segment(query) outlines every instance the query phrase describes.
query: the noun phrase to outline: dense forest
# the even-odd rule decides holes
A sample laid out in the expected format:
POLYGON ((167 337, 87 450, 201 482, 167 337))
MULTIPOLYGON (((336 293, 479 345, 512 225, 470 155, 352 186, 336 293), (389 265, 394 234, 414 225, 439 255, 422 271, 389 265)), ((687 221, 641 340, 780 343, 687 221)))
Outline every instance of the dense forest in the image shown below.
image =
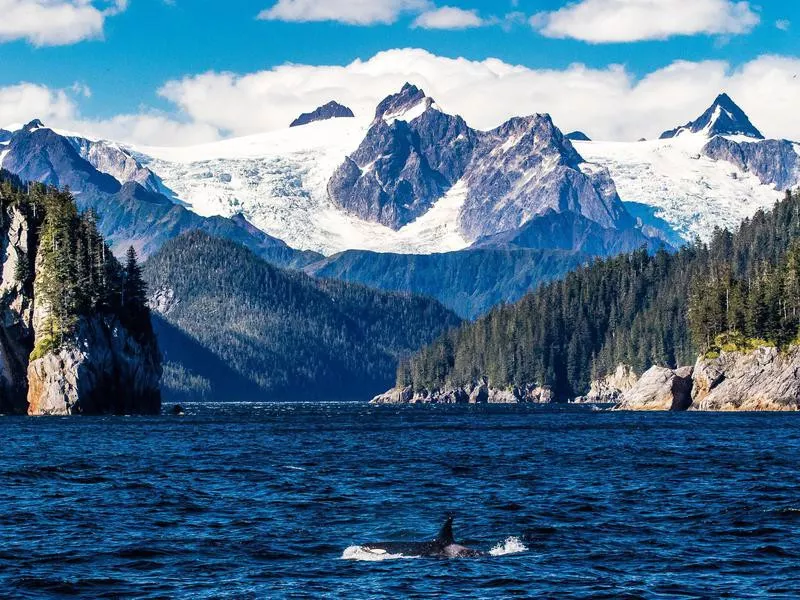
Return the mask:
POLYGON ((591 379, 612 371, 622 361, 640 372, 655 364, 674 366, 693 363, 698 353, 762 343, 785 345, 797 338, 800 309, 800 193, 789 194, 769 212, 761 211, 741 225, 739 231, 716 230, 709 244, 694 242, 674 253, 638 251, 607 260, 599 260, 537 290, 513 305, 500 307, 474 322, 451 330, 398 368, 398 384, 430 389, 449 385, 463 385, 485 375, 495 387, 534 383, 552 386, 558 398, 564 399, 586 393, 591 379))
MULTIPOLYGON (((6 172, 0 172, 0 218, 8 221, 10 206, 20 211, 31 226, 32 242, 28 248, 38 248, 35 256, 28 256, 17 263, 15 277, 18 282, 33 287, 33 272, 37 273, 35 295, 39 314, 45 315, 33 353, 33 359, 61 346, 72 334, 80 317, 106 313, 119 317, 124 326, 142 341, 151 341, 152 333, 146 290, 134 249, 130 247, 124 267, 114 256, 96 227, 96 215, 91 211, 79 214, 72 196, 68 191, 37 183, 24 184, 16 177, 6 172)), ((34 289, 27 289, 26 294, 32 298, 34 289)), ((5 229, 11 225, 4 221, 1 226, 5 229)))
POLYGON ((157 310, 155 325, 165 360, 163 391, 172 400, 211 397, 222 400, 323 400, 362 399, 391 387, 399 359, 414 352, 460 322, 457 316, 434 300, 409 294, 382 292, 359 285, 310 277, 304 274, 275 268, 241 245, 196 231, 170 241, 144 264, 144 274, 157 310))

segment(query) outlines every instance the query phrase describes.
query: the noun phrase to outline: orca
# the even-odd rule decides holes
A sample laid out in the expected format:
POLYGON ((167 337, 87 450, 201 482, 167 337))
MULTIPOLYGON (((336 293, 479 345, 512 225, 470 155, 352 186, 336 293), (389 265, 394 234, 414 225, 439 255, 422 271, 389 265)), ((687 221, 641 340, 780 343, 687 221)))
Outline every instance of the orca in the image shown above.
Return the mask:
POLYGON ((372 543, 361 546, 363 551, 378 555, 400 555, 406 557, 464 558, 485 556, 485 553, 456 543, 454 539, 452 527, 453 517, 449 516, 434 540, 422 542, 388 542, 372 543))

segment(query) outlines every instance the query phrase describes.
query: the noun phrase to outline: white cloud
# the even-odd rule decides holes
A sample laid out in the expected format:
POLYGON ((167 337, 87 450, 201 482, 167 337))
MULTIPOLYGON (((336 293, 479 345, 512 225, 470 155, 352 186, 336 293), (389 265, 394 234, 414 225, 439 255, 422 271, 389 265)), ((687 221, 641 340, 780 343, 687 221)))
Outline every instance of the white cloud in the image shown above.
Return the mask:
POLYGON ((353 25, 390 24, 395 22, 403 13, 410 12, 416 13, 431 8, 430 0, 279 0, 276 4, 260 13, 257 18, 264 20, 275 20, 296 22, 335 21, 353 25))
POLYGON ((102 37, 105 19, 125 10, 127 6, 127 0, 117 0, 113 2, 93 2, 89 0, 0 0, 0 42, 19 40, 26 40, 36 46, 66 45, 102 37))
POLYGON ((775 22, 775 27, 782 31, 787 31, 789 30, 791 26, 791 22, 788 20, 784 19, 780 19, 775 22))
POLYGON ((727 91, 767 136, 800 140, 800 120, 796 119, 797 99, 800 95, 800 57, 763 56, 734 69, 725 61, 675 62, 640 79, 618 64, 596 70, 577 63, 563 70, 541 70, 508 64, 496 59, 477 61, 439 57, 421 49, 385 51, 365 61, 358 60, 346 66, 285 65, 251 74, 207 73, 167 82, 158 93, 175 105, 174 115, 149 110, 105 120, 88 120, 80 116, 77 106, 82 95, 27 84, 0 90, 0 123, 25 122, 39 116, 47 124, 100 137, 141 144, 180 145, 214 140, 224 135, 243 135, 284 128, 299 114, 334 99, 350 106, 359 116, 372 117, 377 103, 409 81, 421 86, 445 111, 462 115, 472 126, 487 130, 514 116, 549 111, 562 131, 582 130, 595 139, 628 140, 654 136, 699 116, 721 91, 727 91))
POLYGON ((464 29, 480 27, 488 23, 478 15, 477 10, 466 10, 455 7, 447 6, 424 12, 416 18, 412 26, 427 29, 464 29))
POLYGON ((511 65, 496 59, 477 61, 439 57, 423 50, 407 49, 382 52, 367 61, 358 60, 346 66, 286 65, 251 74, 209 73, 169 82, 160 90, 161 95, 177 105, 190 120, 240 135, 284 127, 300 113, 334 99, 350 106, 357 114, 371 116, 378 102, 410 80, 426 90, 447 111, 463 115, 471 125, 485 129, 497 126, 510 116, 549 111, 563 130, 580 129, 599 139, 635 139, 653 136, 697 117, 721 91, 728 91, 767 135, 800 138, 800 122, 792 105, 800 95, 800 58, 764 56, 734 70, 726 61, 676 62, 639 79, 618 64, 597 70, 576 63, 565 70, 543 70, 511 65))
POLYGON ((45 121, 70 122, 77 113, 77 108, 74 102, 64 90, 52 90, 42 85, 24 82, 19 84, 0 88, 0 125, 23 124, 35 118, 40 118, 45 121))
POLYGON ((749 2, 736 0, 581 0, 555 11, 539 13, 530 19, 531 25, 545 36, 556 38, 571 38, 593 43, 630 42, 645 40, 661 40, 680 35, 715 34, 735 35, 750 32, 760 21, 760 17, 751 7, 749 2))

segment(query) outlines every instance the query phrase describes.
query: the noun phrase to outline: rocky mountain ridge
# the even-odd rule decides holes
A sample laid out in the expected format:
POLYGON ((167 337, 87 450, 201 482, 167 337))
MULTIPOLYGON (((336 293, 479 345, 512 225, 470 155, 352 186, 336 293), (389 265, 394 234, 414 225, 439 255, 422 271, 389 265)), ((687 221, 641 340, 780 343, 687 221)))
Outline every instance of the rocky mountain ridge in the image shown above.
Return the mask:
POLYGON ((336 118, 352 118, 355 116, 351 109, 335 101, 331 101, 324 105, 319 107, 313 111, 302 114, 290 124, 290 127, 296 127, 305 125, 314 122, 336 118))

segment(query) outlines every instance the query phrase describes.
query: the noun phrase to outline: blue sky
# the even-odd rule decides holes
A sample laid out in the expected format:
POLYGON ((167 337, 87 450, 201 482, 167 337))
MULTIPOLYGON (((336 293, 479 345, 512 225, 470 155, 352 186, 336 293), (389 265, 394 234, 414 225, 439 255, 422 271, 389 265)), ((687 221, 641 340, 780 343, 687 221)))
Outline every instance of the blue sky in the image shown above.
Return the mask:
MULTIPOLYGON (((465 0, 434 4, 424 0, 371 0, 386 3, 390 22, 351 24, 334 20, 318 21, 319 15, 301 13, 305 0, 220 1, 216 0, 118 0, 117 5, 95 3, 97 10, 106 11, 99 29, 89 32, 84 40, 45 42, 31 34, 0 32, 0 87, 31 83, 66 92, 83 119, 110 119, 116 115, 158 111, 180 112, 172 102, 158 93, 164 83, 207 72, 244 74, 264 71, 286 63, 314 65, 346 65, 357 59, 368 60, 379 52, 396 48, 421 48, 436 56, 482 61, 491 58, 537 70, 565 70, 575 62, 594 69, 606 69, 613 64, 624 65, 629 76, 640 79, 677 61, 724 61, 733 70, 767 54, 797 59, 800 55, 800 1, 764 0, 759 5, 729 0, 662 0, 683 7, 704 4, 730 11, 718 18, 732 21, 724 26, 698 13, 696 19, 704 20, 692 34, 661 32, 633 33, 647 39, 620 42, 577 39, 570 23, 553 33, 542 23, 569 4, 563 0, 465 0), (481 26, 459 29, 415 27, 419 17, 445 5, 481 19, 481 26), (76 83, 91 89, 91 95, 69 91, 76 83), (259 13, 273 9, 271 20, 257 19, 259 13), (276 2, 290 6, 282 14, 276 2)), ((614 3, 639 2, 643 0, 580 0, 590 11, 614 10, 614 3)), ((86 0, 0 0, 0 11, 4 4, 79 3, 86 0)), ((327 0, 334 10, 352 1, 355 5, 366 0, 327 0)), ((352 20, 356 5, 351 12, 340 20, 352 20)), ((653 15, 654 21, 664 21, 663 16, 653 15)))

